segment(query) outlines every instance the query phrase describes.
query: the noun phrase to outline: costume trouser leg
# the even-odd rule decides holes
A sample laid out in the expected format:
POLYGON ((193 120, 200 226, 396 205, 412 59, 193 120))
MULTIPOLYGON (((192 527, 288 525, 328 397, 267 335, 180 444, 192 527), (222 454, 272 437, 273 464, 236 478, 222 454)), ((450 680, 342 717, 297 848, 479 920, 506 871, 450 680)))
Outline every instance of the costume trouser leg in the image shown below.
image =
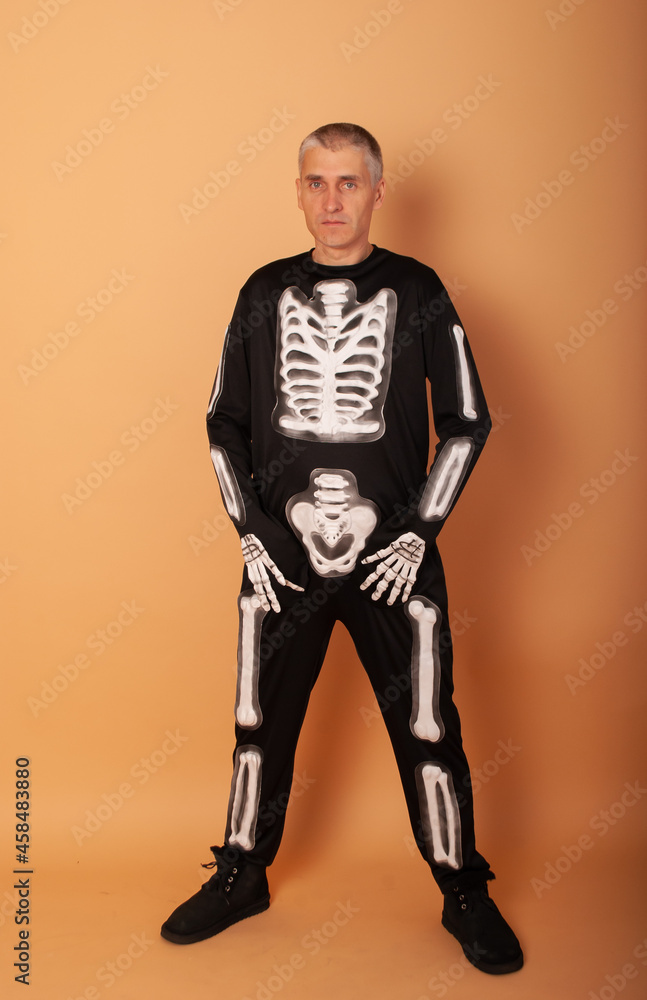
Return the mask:
POLYGON ((335 620, 339 619, 347 626, 380 704, 397 761, 416 843, 441 889, 458 880, 490 872, 488 864, 475 848, 471 789, 468 764, 462 746, 459 715, 453 701, 452 648, 442 567, 436 552, 406 605, 375 602, 359 591, 356 573, 345 581, 317 579, 301 599, 287 604, 280 613, 258 612, 256 658, 252 665, 249 642, 243 651, 245 621, 240 622, 239 671, 247 654, 248 673, 255 670, 259 709, 251 724, 236 726, 236 747, 225 842, 244 848, 250 861, 269 866, 280 844, 292 778, 295 752, 309 697, 320 670, 335 620))
POLYGON ((468 763, 463 749, 459 714, 453 699, 452 646, 442 568, 438 559, 440 574, 436 574, 433 597, 422 595, 416 586, 406 605, 399 603, 389 607, 383 602, 368 603, 355 587, 346 594, 340 616, 350 633, 377 698, 392 744, 404 791, 415 841, 441 889, 460 881, 471 882, 475 873, 490 874, 489 864, 475 847, 472 792, 468 763))
MULTIPOLYGON (((247 590, 240 595, 241 623, 238 654, 239 662, 239 679, 237 701, 237 718, 245 720, 245 711, 241 712, 241 671, 246 668, 257 696, 243 698, 258 708, 250 713, 252 724, 241 725, 237 720, 234 766, 225 837, 226 843, 244 849, 249 861, 266 866, 271 864, 280 844, 291 787, 296 747, 311 692, 321 668, 335 620, 331 599, 320 579, 303 597, 295 600, 281 593, 282 611, 257 612, 257 621, 245 621, 244 607, 253 599, 253 591, 247 590), (253 624, 255 645, 253 652, 249 633, 253 624)), ((336 589, 336 584, 326 581, 330 589, 336 589)))

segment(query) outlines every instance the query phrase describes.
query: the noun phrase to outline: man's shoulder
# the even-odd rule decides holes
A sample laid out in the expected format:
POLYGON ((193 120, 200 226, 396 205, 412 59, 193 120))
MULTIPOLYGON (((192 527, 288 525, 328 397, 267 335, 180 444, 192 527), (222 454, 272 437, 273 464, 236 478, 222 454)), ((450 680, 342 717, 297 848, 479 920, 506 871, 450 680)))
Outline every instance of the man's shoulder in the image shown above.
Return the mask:
POLYGON ((242 288, 241 292, 248 292, 268 284, 273 286, 292 284, 309 274, 314 270, 312 259, 307 251, 287 257, 276 259, 265 264, 253 271, 247 279, 242 288))
POLYGON ((435 270, 430 266, 411 256, 400 254, 387 249, 388 259, 388 264, 410 278, 418 279, 425 283, 441 284, 441 280, 435 270))

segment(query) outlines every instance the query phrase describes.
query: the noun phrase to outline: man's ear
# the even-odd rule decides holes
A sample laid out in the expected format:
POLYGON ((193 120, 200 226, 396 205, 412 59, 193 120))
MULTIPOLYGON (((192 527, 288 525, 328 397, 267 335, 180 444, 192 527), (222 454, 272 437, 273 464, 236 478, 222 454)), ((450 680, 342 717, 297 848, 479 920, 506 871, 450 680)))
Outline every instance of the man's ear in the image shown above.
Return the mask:
POLYGON ((374 210, 378 209, 382 206, 386 192, 385 187, 385 181, 382 177, 376 186, 375 191, 375 196, 373 208, 374 210))
POLYGON ((297 178, 295 182, 296 183, 297 197, 297 203, 299 208, 303 210, 301 199, 301 183, 300 178, 297 178))

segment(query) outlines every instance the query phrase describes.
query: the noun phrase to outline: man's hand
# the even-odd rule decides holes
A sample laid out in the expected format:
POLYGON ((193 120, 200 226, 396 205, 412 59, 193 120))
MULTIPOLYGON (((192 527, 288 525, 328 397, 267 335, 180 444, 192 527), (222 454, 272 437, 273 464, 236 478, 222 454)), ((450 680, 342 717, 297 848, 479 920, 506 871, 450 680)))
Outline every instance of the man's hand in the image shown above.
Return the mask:
POLYGON ((272 586, 267 570, 269 569, 279 583, 297 591, 303 591, 303 588, 288 581, 275 564, 258 538, 253 534, 247 534, 241 538, 242 552, 247 568, 250 581, 261 601, 261 606, 266 610, 273 610, 278 613, 281 609, 272 586))
POLYGON ((397 599, 404 587, 401 598, 403 603, 407 601, 410 594, 417 575, 418 568, 422 561, 425 549, 425 541, 412 532, 407 532, 395 540, 386 548, 380 550, 376 553, 361 560, 362 564, 370 564, 381 558, 382 561, 360 586, 361 591, 366 589, 381 576, 372 596, 372 600, 377 600, 393 581, 391 592, 387 600, 387 605, 392 605, 397 599))

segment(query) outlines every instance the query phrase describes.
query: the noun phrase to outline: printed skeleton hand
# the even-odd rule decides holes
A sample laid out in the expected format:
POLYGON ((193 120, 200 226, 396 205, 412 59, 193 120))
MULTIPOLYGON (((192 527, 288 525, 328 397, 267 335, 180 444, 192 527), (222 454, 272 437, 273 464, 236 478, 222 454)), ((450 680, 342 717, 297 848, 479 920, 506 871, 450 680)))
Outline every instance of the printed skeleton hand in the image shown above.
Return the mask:
POLYGON ((379 559, 383 560, 359 587, 362 591, 381 577, 371 597, 377 601, 393 580, 393 586, 386 603, 391 606, 396 600, 404 587, 401 598, 403 603, 407 601, 416 578, 418 569, 424 556, 425 541, 412 532, 407 532, 395 540, 387 547, 361 560, 362 564, 372 563, 379 559))
POLYGON ((267 572, 268 568, 281 585, 286 586, 297 591, 303 591, 303 588, 288 581, 275 564, 258 538, 253 534, 247 534, 241 538, 242 552, 250 580, 261 602, 261 606, 266 610, 272 609, 278 613, 281 609, 267 572))

